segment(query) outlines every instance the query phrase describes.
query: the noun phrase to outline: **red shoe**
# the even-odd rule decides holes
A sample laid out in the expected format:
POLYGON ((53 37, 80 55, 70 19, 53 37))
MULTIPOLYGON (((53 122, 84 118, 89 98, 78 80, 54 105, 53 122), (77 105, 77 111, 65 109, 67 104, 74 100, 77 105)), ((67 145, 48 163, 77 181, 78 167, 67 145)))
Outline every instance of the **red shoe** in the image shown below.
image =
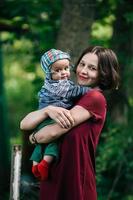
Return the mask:
POLYGON ((39 171, 41 181, 47 180, 48 179, 49 165, 47 161, 43 160, 38 164, 37 169, 38 167, 38 173, 39 171))
POLYGON ((40 180, 41 176, 38 170, 38 163, 37 165, 33 165, 32 168, 32 172, 34 176, 40 180))

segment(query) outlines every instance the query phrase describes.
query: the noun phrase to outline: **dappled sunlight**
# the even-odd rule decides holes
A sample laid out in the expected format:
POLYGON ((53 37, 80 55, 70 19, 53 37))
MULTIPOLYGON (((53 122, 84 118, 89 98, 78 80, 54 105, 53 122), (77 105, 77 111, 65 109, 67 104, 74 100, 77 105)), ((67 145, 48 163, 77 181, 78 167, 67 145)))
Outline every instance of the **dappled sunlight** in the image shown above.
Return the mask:
POLYGON ((20 52, 24 51, 26 53, 28 50, 29 52, 32 51, 33 47, 33 45, 32 41, 25 39, 27 38, 22 38, 18 40, 15 40, 13 44, 13 49, 19 51, 20 52))
POLYGON ((114 22, 115 18, 115 16, 111 15, 110 16, 103 18, 105 19, 95 21, 92 26, 92 34, 91 32, 92 37, 96 38, 97 39, 105 41, 111 39, 113 33, 113 29, 112 24, 114 22))
MULTIPOLYGON (((133 138, 132 134, 133 130, 132 124, 133 114, 133 91, 132 87, 133 83, 132 50, 132 23, 133 19, 131 1, 129 0, 98 0, 93 5, 87 0, 84 1, 88 7, 85 7, 83 1, 79 1, 75 4, 79 9, 78 14, 71 9, 73 1, 64 1, 58 0, 54 1, 47 1, 39 0, 22 2, 17 0, 12 1, 6 0, 0 3, 1 8, 0 25, 0 42, 1 46, 0 53, 1 85, 0 102, 1 107, 0 114, 3 121, 0 125, 1 143, 0 159, 2 162, 0 179, 2 182, 0 190, 4 196, 1 200, 7 200, 9 195, 9 182, 5 176, 10 173, 8 157, 9 159, 8 151, 11 145, 26 143, 24 149, 24 157, 26 157, 29 151, 28 135, 24 140, 24 134, 21 133, 19 126, 20 122, 25 115, 31 111, 38 109, 38 92, 43 84, 45 75, 40 65, 40 59, 43 53, 49 49, 54 47, 65 49, 70 52, 75 61, 77 56, 84 46, 93 45, 102 45, 110 48, 114 50, 118 56, 120 64, 121 74, 121 82, 120 89, 109 96, 107 93, 108 101, 108 109, 109 117, 107 117, 106 123, 100 140, 100 144, 98 148, 96 161, 97 181, 99 200, 133 200, 132 190, 133 192, 133 158, 132 154, 133 150, 133 138), (66 14, 66 21, 61 15, 66 14), (66 8, 70 8, 67 13, 66 8), (65 35, 65 38, 61 37, 65 35)), ((21 199, 37 199, 38 183, 32 184, 31 176, 29 179, 28 173, 22 177, 21 199)), ((22 163, 27 167, 29 162, 22 163)))

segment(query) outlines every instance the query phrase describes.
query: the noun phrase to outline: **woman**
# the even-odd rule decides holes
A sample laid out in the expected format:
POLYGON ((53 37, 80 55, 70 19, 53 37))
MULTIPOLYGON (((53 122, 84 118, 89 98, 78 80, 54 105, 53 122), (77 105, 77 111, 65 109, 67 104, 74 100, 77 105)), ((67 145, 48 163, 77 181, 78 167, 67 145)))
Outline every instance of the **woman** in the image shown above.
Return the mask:
POLYGON ((51 167, 49 180, 47 181, 41 182, 40 193, 40 200, 96 200, 97 198, 95 176, 95 153, 101 131, 105 122, 106 112, 106 101, 103 92, 104 90, 117 89, 119 84, 119 68, 117 59, 115 54, 112 50, 97 46, 94 47, 90 47, 85 50, 80 57, 76 65, 76 76, 78 85, 90 86, 94 89, 87 93, 76 102, 74 107, 69 111, 62 108, 50 106, 44 109, 30 113, 21 123, 21 129, 28 130, 35 128, 44 118, 48 116, 56 121, 58 123, 43 128, 34 135, 29 136, 32 143, 36 142, 41 143, 47 143, 65 134, 60 145, 60 157, 59 161, 54 163, 51 167))

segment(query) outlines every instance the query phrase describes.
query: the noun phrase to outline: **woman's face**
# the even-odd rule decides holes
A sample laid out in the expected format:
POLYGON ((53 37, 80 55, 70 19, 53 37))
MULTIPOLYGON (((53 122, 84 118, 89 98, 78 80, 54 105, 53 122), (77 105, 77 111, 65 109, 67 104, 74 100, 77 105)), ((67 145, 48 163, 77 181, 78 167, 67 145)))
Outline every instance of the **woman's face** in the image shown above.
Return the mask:
POLYGON ((92 53, 88 53, 84 55, 80 61, 77 67, 76 71, 77 83, 81 85, 90 86, 98 86, 99 77, 98 62, 98 58, 96 54, 92 53))

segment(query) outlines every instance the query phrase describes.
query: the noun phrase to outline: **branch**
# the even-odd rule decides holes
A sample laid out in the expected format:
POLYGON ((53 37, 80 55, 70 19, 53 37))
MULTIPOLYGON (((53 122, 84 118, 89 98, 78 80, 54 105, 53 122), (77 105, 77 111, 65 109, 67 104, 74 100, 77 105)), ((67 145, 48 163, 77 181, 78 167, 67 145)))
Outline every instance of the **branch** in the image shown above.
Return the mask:
POLYGON ((22 27, 22 24, 21 26, 17 26, 4 23, 0 22, 0 32, 6 31, 16 33, 22 33, 20 34, 28 33, 29 32, 29 28, 27 27, 22 27))
POLYGON ((110 189, 109 193, 107 197, 107 200, 110 200, 114 191, 118 181, 119 181, 119 179, 121 175, 121 171, 123 163, 123 159, 119 164, 117 169, 117 173, 115 178, 113 182, 111 190, 110 189))

